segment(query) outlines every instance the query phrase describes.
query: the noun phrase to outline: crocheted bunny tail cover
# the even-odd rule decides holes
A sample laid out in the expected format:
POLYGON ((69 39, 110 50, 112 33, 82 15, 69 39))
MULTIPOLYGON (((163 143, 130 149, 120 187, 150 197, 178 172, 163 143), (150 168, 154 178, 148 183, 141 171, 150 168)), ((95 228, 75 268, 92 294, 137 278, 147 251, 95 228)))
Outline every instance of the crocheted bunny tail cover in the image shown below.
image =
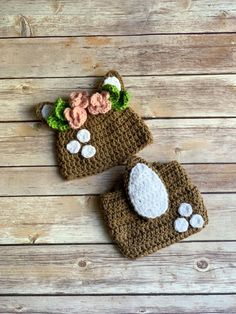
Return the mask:
POLYGON ((88 95, 87 91, 78 91, 71 93, 69 99, 58 98, 54 103, 47 102, 41 103, 36 106, 36 113, 38 118, 45 122, 53 129, 57 131, 56 153, 61 174, 67 179, 72 179, 91 175, 99 173, 109 168, 122 163, 152 142, 152 137, 149 129, 143 121, 132 109, 128 108, 130 99, 130 95, 125 89, 123 81, 120 75, 115 71, 109 71, 98 85, 98 91, 92 95, 88 95))
POLYGON ((111 192, 105 194, 101 197, 103 210, 105 219, 112 237, 119 247, 123 255, 133 259, 153 253, 160 249, 182 240, 195 233, 200 231, 208 222, 207 212, 204 206, 202 197, 196 186, 194 186, 183 168, 176 160, 165 164, 155 163, 149 164, 140 158, 134 158, 129 163, 125 172, 123 185, 111 192), (166 212, 159 217, 152 219, 148 219, 141 216, 135 211, 128 194, 129 179, 131 170, 139 163, 146 165, 157 174, 162 181, 168 193, 168 208, 166 212), (190 212, 182 210, 186 204, 191 208, 190 212))
POLYGON ((78 177, 82 177, 99 173, 109 168, 122 163, 126 160, 128 156, 132 156, 143 148, 148 144, 152 142, 152 138, 149 130, 142 120, 132 109, 128 108, 123 111, 110 111, 103 115, 93 116, 89 116, 82 129, 87 129, 91 134, 90 144, 96 148, 96 154, 94 157, 87 159, 80 154, 70 154, 66 148, 67 143, 76 138, 77 131, 71 130, 64 132, 58 134, 57 145, 57 156, 61 174, 67 179, 73 179, 78 177))

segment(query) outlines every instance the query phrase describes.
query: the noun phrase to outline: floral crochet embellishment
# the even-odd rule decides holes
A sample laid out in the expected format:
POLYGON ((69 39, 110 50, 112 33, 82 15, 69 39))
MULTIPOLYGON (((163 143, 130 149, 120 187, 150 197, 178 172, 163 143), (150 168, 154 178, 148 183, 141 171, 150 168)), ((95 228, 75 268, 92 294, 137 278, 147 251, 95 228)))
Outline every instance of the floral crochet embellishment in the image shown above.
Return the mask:
POLYGON ((102 93, 98 93, 98 92, 92 95, 90 99, 90 103, 88 107, 88 110, 90 114, 95 115, 100 114, 104 114, 111 110, 112 106, 112 105, 109 99, 110 95, 109 92, 105 91, 100 92, 102 93))
POLYGON ((86 108, 90 114, 95 115, 100 114, 104 114, 110 110, 112 105, 109 99, 110 96, 108 91, 103 91, 100 93, 95 93, 90 98, 85 90, 84 92, 75 92, 71 93, 70 98, 70 107, 67 107, 64 111, 64 115, 69 124, 72 129, 78 129, 86 122, 87 118, 87 113, 86 108))
POLYGON ((77 106, 74 107, 65 109, 64 112, 65 117, 69 124, 72 129, 78 129, 86 122, 87 118, 87 113, 85 109, 81 107, 77 106))
MULTIPOLYGON (((122 111, 129 107, 130 95, 124 88, 123 82, 117 73, 111 76, 107 75, 102 83, 99 87, 98 92, 91 95, 86 91, 73 91, 66 99, 59 98, 53 103, 46 104, 41 108, 38 106, 37 108, 40 119, 44 119, 51 128, 61 132, 65 132, 71 129, 80 129, 85 123, 90 114, 93 115, 105 114, 111 110, 118 111, 122 111)), ((41 107, 43 103, 39 104, 41 107)))
POLYGON ((96 154, 96 149, 93 145, 87 144, 83 146, 82 145, 85 143, 87 143, 90 141, 91 137, 90 131, 86 129, 82 129, 78 131, 76 136, 77 138, 77 140, 71 140, 66 146, 67 151, 72 154, 76 154, 77 153, 81 150, 81 154, 84 158, 88 159, 92 157, 96 154), (82 147, 82 150, 81 148, 81 145, 82 147))
POLYGON ((88 107, 89 103, 89 97, 87 92, 85 91, 81 91, 83 92, 72 92, 70 95, 70 105, 72 108, 77 107, 84 108, 84 109, 88 107))

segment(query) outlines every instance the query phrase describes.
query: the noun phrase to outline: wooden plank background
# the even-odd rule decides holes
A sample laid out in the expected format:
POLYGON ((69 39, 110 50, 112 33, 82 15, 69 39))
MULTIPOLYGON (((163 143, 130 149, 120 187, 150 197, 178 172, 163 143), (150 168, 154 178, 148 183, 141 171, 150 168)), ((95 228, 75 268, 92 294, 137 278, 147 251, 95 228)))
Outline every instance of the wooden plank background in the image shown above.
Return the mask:
POLYGON ((120 1, 112 4, 107 0, 78 1, 70 0, 33 1, 27 0, 1 0, 0 5, 0 99, 1 106, 0 132, 0 313, 61 313, 163 313, 199 313, 236 313, 236 228, 236 46, 236 2, 232 0, 182 0, 120 1), (175 159, 182 163, 195 183, 199 186, 209 213, 210 222, 204 231, 150 256, 134 261, 123 258, 108 235, 100 209, 99 194, 109 190, 122 174, 123 165, 116 167, 96 176, 66 182, 59 175, 53 150, 54 136, 53 132, 36 120, 33 110, 35 103, 45 100, 53 101, 58 96, 65 96, 75 89, 85 89, 92 90, 101 77, 110 69, 117 69, 124 77, 125 84, 132 94, 132 106, 146 121, 154 136, 154 143, 139 154, 151 161, 167 161, 175 159))

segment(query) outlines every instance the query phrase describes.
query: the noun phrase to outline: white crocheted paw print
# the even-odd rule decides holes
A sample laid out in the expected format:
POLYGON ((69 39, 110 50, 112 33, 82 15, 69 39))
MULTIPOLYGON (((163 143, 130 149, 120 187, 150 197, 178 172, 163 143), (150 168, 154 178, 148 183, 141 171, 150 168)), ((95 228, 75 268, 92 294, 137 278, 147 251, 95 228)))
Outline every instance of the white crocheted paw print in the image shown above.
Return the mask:
POLYGON ((91 138, 91 133, 86 129, 82 129, 78 131, 76 136, 77 138, 77 140, 71 140, 66 146, 67 151, 72 154, 77 154, 81 149, 81 154, 84 158, 88 159, 96 155, 96 148, 90 144, 82 145, 89 142, 91 138), (82 146, 82 150, 81 148, 82 146))
POLYGON ((90 132, 86 129, 82 129, 77 132, 77 137, 78 141, 82 143, 86 143, 90 141, 91 136, 90 132))
POLYGON ((187 217, 191 216, 193 211, 192 208, 192 206, 188 203, 181 203, 181 204, 178 209, 178 211, 180 215, 180 216, 187 217))
POLYGON ((180 233, 185 232, 188 230, 189 225, 188 221, 184 218, 177 218, 174 223, 175 230, 180 233))
POLYGON ((75 154, 78 153, 81 147, 81 144, 76 140, 71 140, 66 146, 67 151, 71 153, 71 154, 75 154))
POLYGON ((178 212, 181 217, 182 218, 177 218, 174 223, 174 227, 176 231, 180 233, 185 232, 188 230, 189 226, 189 224, 194 228, 202 228, 204 225, 204 221, 203 217, 199 214, 193 214, 193 210, 191 204, 187 203, 181 203, 178 209, 178 212), (188 218, 191 217, 189 223, 188 220, 185 218, 188 218))
POLYGON ((204 224, 204 220, 202 216, 198 214, 194 214, 191 218, 190 221, 190 225, 194 228, 202 228, 204 224))

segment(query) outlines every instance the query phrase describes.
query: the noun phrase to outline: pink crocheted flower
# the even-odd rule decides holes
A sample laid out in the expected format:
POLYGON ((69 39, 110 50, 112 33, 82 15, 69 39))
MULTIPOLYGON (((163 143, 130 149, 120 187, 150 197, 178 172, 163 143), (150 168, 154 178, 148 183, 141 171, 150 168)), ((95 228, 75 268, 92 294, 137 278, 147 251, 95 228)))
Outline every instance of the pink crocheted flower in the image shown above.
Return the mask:
POLYGON ((78 106, 79 107, 83 108, 87 108, 89 104, 89 97, 87 92, 85 91, 81 91, 83 92, 72 92, 70 95, 70 106, 73 108, 78 106))
POLYGON ((111 109, 112 105, 110 101, 109 100, 109 92, 105 91, 100 92, 102 93, 98 93, 98 92, 92 95, 90 99, 90 103, 88 107, 88 110, 90 114, 95 115, 99 114, 103 114, 107 112, 111 109))
POLYGON ((72 108, 66 108, 64 111, 64 115, 69 124, 72 129, 77 129, 81 127, 85 122, 87 119, 87 114, 86 109, 83 108, 78 106, 76 106, 72 108))

